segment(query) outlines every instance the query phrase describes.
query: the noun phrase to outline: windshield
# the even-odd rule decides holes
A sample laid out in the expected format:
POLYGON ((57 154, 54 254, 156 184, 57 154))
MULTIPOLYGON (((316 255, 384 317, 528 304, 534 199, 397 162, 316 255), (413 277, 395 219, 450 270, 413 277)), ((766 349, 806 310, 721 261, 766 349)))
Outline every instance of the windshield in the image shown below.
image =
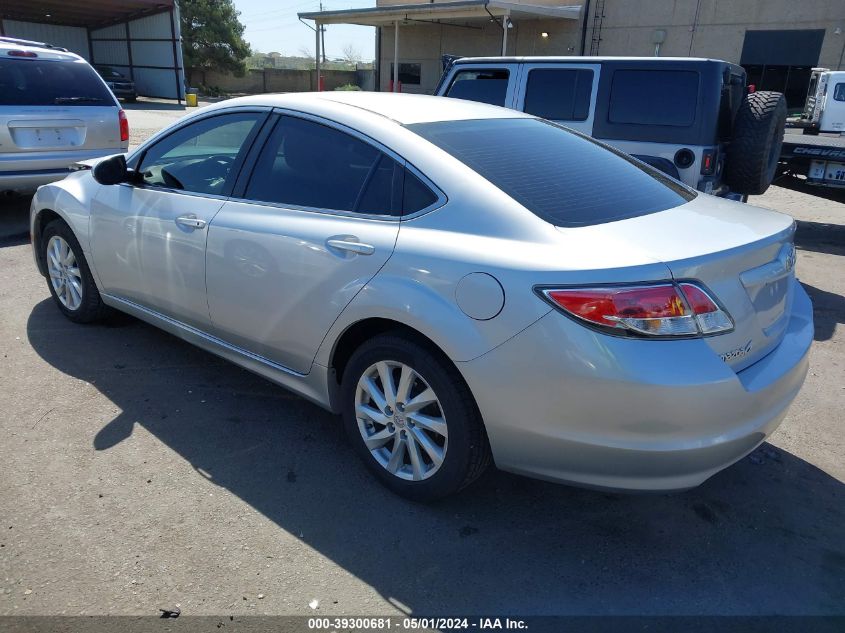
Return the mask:
POLYGON ((415 124, 406 127, 464 163, 535 214, 558 226, 584 226, 639 216, 676 207, 694 198, 696 194, 676 181, 618 151, 605 147, 582 135, 542 119, 519 118, 452 121, 415 124))
POLYGON ((90 66, 83 62, 58 61, 31 59, 0 59, 0 105, 16 105, 34 106, 57 105, 84 106, 101 105, 114 106, 114 99, 108 89, 90 66))

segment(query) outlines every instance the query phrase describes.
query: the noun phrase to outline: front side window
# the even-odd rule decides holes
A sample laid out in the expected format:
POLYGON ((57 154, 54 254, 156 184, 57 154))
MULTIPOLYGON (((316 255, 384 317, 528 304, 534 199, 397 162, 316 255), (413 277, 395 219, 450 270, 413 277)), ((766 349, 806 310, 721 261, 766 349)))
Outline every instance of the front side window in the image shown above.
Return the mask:
POLYGON ((837 83, 834 90, 833 97, 835 101, 845 101, 845 83, 837 83))
POLYGON ((445 96, 501 106, 505 106, 509 79, 509 71, 502 69, 494 69, 490 70, 464 70, 457 72, 445 96))
POLYGON ((44 60, 24 58, 18 59, 0 59, 0 105, 25 106, 115 106, 114 98, 93 69, 87 64, 83 62, 44 60))
POLYGON ((617 124, 649 125, 683 127, 691 126, 696 118, 699 89, 699 73, 692 71, 664 70, 616 70, 613 76, 608 117, 609 122, 617 124))
POLYGON ((391 158, 373 146, 340 130, 311 121, 288 116, 280 118, 255 164, 244 197, 250 200, 319 209, 381 215, 401 215, 401 190, 402 168, 391 158))
POLYGON ((461 161, 536 215, 558 226, 574 227, 604 223, 648 214, 676 207, 694 198, 696 194, 654 169, 647 167, 619 152, 604 147, 588 138, 541 119, 519 118, 454 121, 414 124, 406 127, 461 161))
POLYGON ((138 170, 141 181, 146 185, 163 187, 204 194, 223 195, 233 183, 233 168, 245 150, 245 142, 263 115, 258 113, 233 113, 208 118, 187 125, 154 144, 145 152, 138 170))
POLYGON ((552 120, 585 121, 589 115, 593 78, 593 71, 589 69, 531 69, 528 74, 524 106, 524 112, 543 118, 552 120))

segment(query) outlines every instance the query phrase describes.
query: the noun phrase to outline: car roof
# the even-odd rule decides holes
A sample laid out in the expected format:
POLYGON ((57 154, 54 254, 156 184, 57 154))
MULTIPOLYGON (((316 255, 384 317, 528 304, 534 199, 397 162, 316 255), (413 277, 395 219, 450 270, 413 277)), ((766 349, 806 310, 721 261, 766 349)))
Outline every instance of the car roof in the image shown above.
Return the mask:
POLYGON ((274 94, 266 94, 230 99, 215 105, 211 109, 239 106, 264 106, 284 108, 330 116, 334 115, 347 120, 356 116, 375 115, 389 119, 403 125, 430 122, 460 120, 506 118, 534 118, 529 115, 501 107, 465 100, 424 95, 354 91, 332 91, 330 92, 274 94))
POLYGON ((16 50, 35 53, 39 59, 58 61, 84 61, 83 58, 76 54, 63 49, 55 48, 51 48, 45 45, 33 42, 29 43, 0 38, 0 54, 5 59, 12 59, 27 60, 32 58, 14 57, 8 56, 7 51, 16 50))

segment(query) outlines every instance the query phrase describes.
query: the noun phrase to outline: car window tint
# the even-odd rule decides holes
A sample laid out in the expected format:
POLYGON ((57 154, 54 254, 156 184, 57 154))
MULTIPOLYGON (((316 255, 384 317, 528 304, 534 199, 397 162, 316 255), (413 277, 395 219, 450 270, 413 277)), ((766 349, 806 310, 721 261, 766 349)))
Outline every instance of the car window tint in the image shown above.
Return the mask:
POLYGON ((582 121, 587 119, 589 114, 593 77, 593 71, 588 69, 534 69, 529 71, 525 96, 524 111, 533 115, 552 120, 582 121))
POLYGON ((837 83, 834 90, 833 97, 835 101, 845 101, 845 83, 837 83))
POLYGON ((616 70, 613 76, 608 116, 611 123, 688 127, 695 122, 699 89, 699 73, 692 71, 660 70, 616 70))
POLYGON ((368 213, 391 214, 398 211, 392 192, 393 183, 392 158, 382 162, 382 152, 365 142, 337 129, 311 121, 292 117, 282 117, 275 127, 257 161, 245 193, 246 199, 296 206, 330 210, 368 213))
POLYGON ((234 113, 204 119, 185 126, 156 143, 146 151, 139 169, 141 179, 146 185, 158 186, 198 193, 222 195, 225 186, 234 175, 232 169, 244 148, 245 142, 263 114, 254 113, 234 113))
POLYGON ((369 179, 360 195, 355 211, 368 214, 401 216, 402 207, 399 195, 401 188, 400 179, 402 175, 401 167, 389 156, 382 154, 376 166, 371 172, 369 179))
POLYGON ((21 58, 23 59, 0 59, 0 105, 49 106, 57 105, 68 106, 115 106, 114 97, 93 69, 86 62, 54 61, 21 58))
POLYGON ((446 96, 501 106, 505 106, 509 76, 509 71, 500 69, 491 70, 464 70, 457 73, 454 78, 446 96))
POLYGON ((406 169, 404 177, 403 202, 403 210, 405 214, 409 214, 417 212, 430 206, 437 201, 437 195, 415 175, 411 171, 406 169))
POLYGON ((464 163, 532 212, 558 226, 579 226, 596 224, 648 214, 678 206, 695 197, 694 193, 656 170, 644 165, 617 151, 606 148, 588 138, 541 119, 522 118, 455 121, 415 124, 406 126, 464 163))

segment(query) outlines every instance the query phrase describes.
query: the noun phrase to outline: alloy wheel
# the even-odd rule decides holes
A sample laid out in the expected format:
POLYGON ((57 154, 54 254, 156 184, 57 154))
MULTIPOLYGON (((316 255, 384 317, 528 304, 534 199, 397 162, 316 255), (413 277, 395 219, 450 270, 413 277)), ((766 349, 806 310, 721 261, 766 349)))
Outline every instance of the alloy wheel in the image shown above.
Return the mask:
POLYGON ((390 473, 403 480, 418 481, 431 477, 440 469, 446 454, 448 442, 448 427, 440 402, 434 391, 418 372, 406 364, 395 361, 381 361, 370 366, 361 376, 357 384, 355 398, 355 414, 359 431, 366 446, 375 460, 390 473))
POLYGON ((49 239, 47 247, 47 266, 51 284, 60 303, 67 309, 71 311, 76 311, 82 303, 83 295, 83 283, 82 276, 76 256, 67 241, 60 236, 55 235, 49 239))

